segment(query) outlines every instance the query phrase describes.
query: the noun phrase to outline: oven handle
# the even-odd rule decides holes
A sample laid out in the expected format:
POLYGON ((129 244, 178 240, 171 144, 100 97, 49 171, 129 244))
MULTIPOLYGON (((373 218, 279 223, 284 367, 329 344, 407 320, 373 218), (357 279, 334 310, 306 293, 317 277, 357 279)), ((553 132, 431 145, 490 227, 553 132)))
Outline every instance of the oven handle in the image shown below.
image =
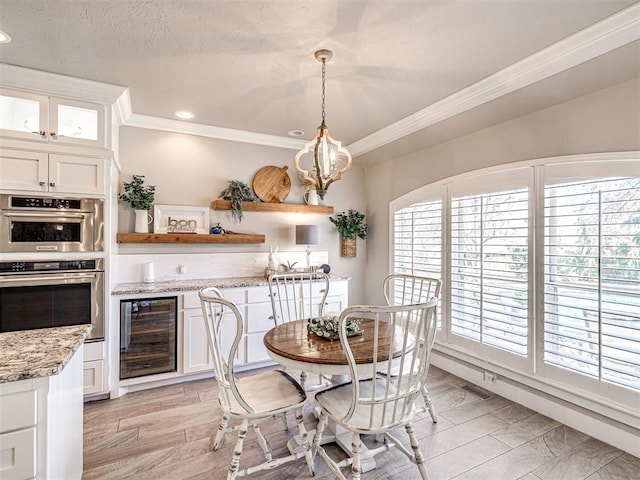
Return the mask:
POLYGON ((88 283, 97 278, 102 272, 95 272, 91 273, 76 273, 56 275, 29 275, 21 276, 21 278, 13 277, 0 277, 0 286, 4 287, 46 285, 54 282, 62 282, 67 284, 88 283))
POLYGON ((51 212, 47 212, 46 214, 41 213, 21 212, 4 212, 4 217, 27 217, 32 218, 36 217, 43 218, 48 218, 49 216, 53 216, 63 218, 77 218, 82 219, 87 215, 80 213, 51 212))

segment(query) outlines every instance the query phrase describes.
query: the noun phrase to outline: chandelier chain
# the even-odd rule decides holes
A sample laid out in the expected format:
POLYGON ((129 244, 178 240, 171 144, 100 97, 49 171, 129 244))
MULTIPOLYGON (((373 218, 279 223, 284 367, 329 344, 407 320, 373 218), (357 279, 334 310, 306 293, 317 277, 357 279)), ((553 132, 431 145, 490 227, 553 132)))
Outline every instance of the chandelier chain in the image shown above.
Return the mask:
POLYGON ((326 61, 323 57, 322 62, 322 107, 321 105, 322 111, 322 124, 326 123, 325 122, 325 71, 326 61))

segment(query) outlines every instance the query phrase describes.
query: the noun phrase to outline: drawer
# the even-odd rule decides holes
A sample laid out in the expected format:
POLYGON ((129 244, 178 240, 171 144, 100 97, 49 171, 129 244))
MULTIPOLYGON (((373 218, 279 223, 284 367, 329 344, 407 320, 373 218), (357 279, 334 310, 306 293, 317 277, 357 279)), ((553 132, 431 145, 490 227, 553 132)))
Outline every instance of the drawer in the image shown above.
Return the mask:
POLYGON ((21 429, 35 425, 37 418, 37 412, 36 408, 37 400, 36 391, 32 390, 22 392, 4 395, 0 396, 0 432, 4 432, 21 429))
POLYGON ((35 427, 27 429, 9 433, 0 434, 0 466, 1 478, 4 480, 24 480, 36 477, 36 440, 35 427))
MULTIPOLYGON (((243 288, 237 289, 221 289, 224 298, 231 301, 237 305, 245 303, 245 294, 246 290, 243 288)), ((200 309, 201 305, 199 296, 198 292, 190 292, 184 294, 183 301, 183 308, 186 309, 196 308, 200 309)))
POLYGON ((266 286, 262 287, 250 288, 246 290, 247 294, 247 303, 253 303, 270 302, 271 297, 270 296, 269 288, 266 286))
POLYGON ((84 356, 83 358, 85 362, 100 360, 105 359, 104 351, 105 341, 99 341, 97 342, 90 342, 84 344, 84 356))
POLYGON ((245 333, 266 332, 275 326, 273 315, 272 306, 270 302, 268 303, 259 303, 247 305, 247 313, 245 321, 246 322, 245 329, 245 333))

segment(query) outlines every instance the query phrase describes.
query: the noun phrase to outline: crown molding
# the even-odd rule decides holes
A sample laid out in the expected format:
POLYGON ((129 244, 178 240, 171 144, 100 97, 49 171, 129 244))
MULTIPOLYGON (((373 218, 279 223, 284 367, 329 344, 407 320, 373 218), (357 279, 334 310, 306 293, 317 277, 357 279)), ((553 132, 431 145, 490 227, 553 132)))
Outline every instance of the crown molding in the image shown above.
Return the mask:
POLYGON ((128 89, 125 87, 41 71, 0 63, 0 85, 20 90, 74 99, 107 105, 111 105, 128 89))
POLYGON ((538 52, 508 67, 415 113, 383 128, 347 146, 353 156, 361 155, 390 143, 415 132, 535 83, 632 42, 640 38, 640 3, 637 3, 538 52))
POLYGON ((135 113, 130 115, 123 125, 127 126, 180 133, 219 139, 252 144, 296 150, 300 150, 304 144, 303 140, 227 128, 187 122, 175 120, 136 114, 135 113))
POLYGON ((124 125, 131 116, 133 114, 129 88, 126 88, 124 92, 117 98, 113 105, 113 110, 117 124, 120 126, 124 125))

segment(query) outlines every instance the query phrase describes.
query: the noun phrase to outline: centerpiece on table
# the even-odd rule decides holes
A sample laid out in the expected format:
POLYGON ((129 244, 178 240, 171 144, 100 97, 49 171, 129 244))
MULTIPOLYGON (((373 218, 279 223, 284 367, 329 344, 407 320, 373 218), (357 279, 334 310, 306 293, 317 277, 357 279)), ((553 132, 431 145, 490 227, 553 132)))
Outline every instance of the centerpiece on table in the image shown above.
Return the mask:
MULTIPOLYGON (((319 337, 333 340, 339 339, 339 314, 326 314, 325 316, 318 318, 313 318, 309 319, 307 329, 319 337)), ((363 332, 357 320, 347 319, 346 326, 346 332, 348 337, 359 335, 363 332)))

